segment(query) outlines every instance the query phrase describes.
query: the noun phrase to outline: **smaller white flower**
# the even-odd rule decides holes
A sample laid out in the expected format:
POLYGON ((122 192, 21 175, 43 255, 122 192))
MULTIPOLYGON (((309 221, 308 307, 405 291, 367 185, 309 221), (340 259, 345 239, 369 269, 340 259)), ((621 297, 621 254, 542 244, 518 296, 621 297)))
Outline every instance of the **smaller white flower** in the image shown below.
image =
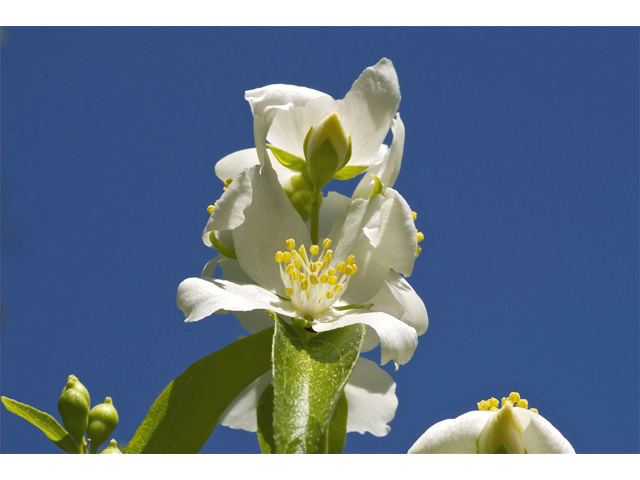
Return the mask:
POLYGON ((499 402, 495 397, 478 403, 479 410, 468 412, 456 418, 442 421, 429 428, 415 443, 408 452, 409 454, 430 453, 436 454, 455 453, 461 454, 488 453, 523 453, 534 454, 557 453, 575 453, 573 447, 555 427, 538 413, 536 409, 529 409, 527 400, 521 398, 517 392, 512 392, 509 397, 502 399, 502 408, 498 409, 499 402))

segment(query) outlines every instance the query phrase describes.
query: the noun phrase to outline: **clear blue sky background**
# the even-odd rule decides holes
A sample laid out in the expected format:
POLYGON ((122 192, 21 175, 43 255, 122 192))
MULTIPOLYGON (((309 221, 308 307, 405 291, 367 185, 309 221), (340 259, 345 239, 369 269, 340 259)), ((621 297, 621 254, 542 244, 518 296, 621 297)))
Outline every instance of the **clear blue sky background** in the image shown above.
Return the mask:
MULTIPOLYGON (((638 189, 639 177, 639 31, 635 28, 252 28, 82 28, 9 28, 1 50, 2 258, 1 393, 57 416, 57 399, 68 375, 75 373, 88 388, 94 405, 111 395, 121 418, 113 437, 126 444, 161 390, 192 363, 245 333, 233 316, 216 316, 188 326, 174 300, 180 281, 197 274, 215 252, 202 245, 200 237, 208 216, 205 208, 223 193, 214 173, 215 162, 230 152, 253 146, 252 119, 243 91, 277 82, 309 86, 341 99, 362 70, 386 56, 395 63, 402 94, 400 110, 406 129, 405 154, 397 187, 418 214, 417 226, 427 236, 410 282, 425 302, 431 323, 412 360, 395 373, 399 406, 388 437, 348 434, 345 453, 404 453, 431 424, 473 410, 478 400, 518 391, 565 435, 580 453, 639 453, 639 433, 638 189)), ((1 407, 2 452, 59 452, 38 430, 1 407)), ((218 426, 202 452, 260 452, 255 435, 218 426)))

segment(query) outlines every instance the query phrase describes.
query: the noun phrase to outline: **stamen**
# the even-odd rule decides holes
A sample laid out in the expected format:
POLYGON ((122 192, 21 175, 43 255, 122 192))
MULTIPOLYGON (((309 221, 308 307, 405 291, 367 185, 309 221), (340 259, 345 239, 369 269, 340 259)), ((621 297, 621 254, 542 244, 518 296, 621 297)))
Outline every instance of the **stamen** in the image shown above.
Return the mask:
POLYGON ((295 248, 295 240, 293 239, 290 239, 286 240, 286 246, 287 250, 294 250, 295 248))
POLYGON ((207 208, 207 212, 211 215, 213 212, 215 208, 215 205, 209 205, 207 208))
POLYGON ((223 191, 227 191, 226 190, 231 183, 232 183, 233 179, 229 178, 224 182, 224 184, 223 191))
MULTIPOLYGON (((521 398, 518 392, 511 392, 509 397, 502 397, 502 408, 507 404, 517 407, 527 409, 529 405, 528 400, 521 398)), ((499 403, 497 399, 493 397, 488 400, 482 400, 479 402, 477 402, 478 409, 482 411, 498 411, 499 403)), ((531 408, 530 410, 535 413, 539 413, 537 409, 531 408)))
POLYGON ((319 247, 316 245, 312 245, 309 249, 310 253, 313 255, 317 255, 319 252, 319 247))
POLYGON ((331 239, 327 238, 323 241, 323 247, 324 249, 328 249, 332 242, 331 239))

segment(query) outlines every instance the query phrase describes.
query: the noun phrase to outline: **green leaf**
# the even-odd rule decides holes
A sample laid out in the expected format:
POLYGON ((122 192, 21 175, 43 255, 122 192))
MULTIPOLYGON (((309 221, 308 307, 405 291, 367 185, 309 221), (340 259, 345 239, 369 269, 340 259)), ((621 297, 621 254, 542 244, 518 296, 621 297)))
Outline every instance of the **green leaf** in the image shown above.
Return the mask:
POLYGON ((82 453, 80 447, 66 430, 49 414, 40 411, 30 406, 2 396, 1 399, 6 408, 13 413, 23 418, 38 428, 55 444, 60 448, 65 451, 72 454, 82 453))
POLYGON ((348 410, 348 403, 344 391, 337 404, 331 421, 329 435, 329 446, 328 453, 333 454, 340 454, 342 453, 346 437, 346 433, 348 410))
POLYGON ((273 153, 276 158, 281 164, 287 168, 300 172, 307 171, 307 162, 303 159, 271 145, 267 145, 268 147, 273 153))
POLYGON ((262 453, 267 454, 275 453, 276 449, 273 434, 273 385, 269 384, 260 397, 257 408, 257 434, 262 453))
POLYGON ((273 342, 273 385, 274 389, 273 410, 273 434, 276 453, 328 453, 340 443, 334 438, 330 441, 330 426, 333 415, 346 383, 356 363, 365 331, 363 325, 359 324, 317 334, 309 334, 306 330, 286 323, 276 315, 273 315, 276 324, 273 342))
POLYGON ((146 417, 125 449, 124 453, 197 453, 209 438, 222 414, 239 393, 256 379, 271 368, 271 341, 274 329, 270 328, 234 342, 220 350, 196 362, 167 386, 151 407, 146 417))
POLYGON ((333 177, 338 180, 348 180, 358 175, 364 171, 369 167, 365 166, 352 166, 346 165, 335 173, 333 177))

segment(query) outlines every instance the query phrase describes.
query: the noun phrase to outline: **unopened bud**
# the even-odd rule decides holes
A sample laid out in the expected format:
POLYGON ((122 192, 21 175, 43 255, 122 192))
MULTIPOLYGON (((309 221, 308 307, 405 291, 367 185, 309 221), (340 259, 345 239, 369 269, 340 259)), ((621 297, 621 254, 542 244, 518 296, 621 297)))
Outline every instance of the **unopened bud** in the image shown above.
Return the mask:
POLYGON ((521 454, 525 453, 522 437, 523 428, 520 422, 514 413, 511 403, 507 402, 503 407, 488 420, 478 438, 477 443, 477 453, 482 454, 498 453, 521 454))
POLYGON ((68 433, 79 443, 83 437, 88 425, 88 419, 90 403, 90 397, 87 390, 74 375, 70 375, 59 399, 58 408, 64 426, 68 433))
POLYGON ((336 112, 321 121, 317 126, 310 129, 305 139, 303 147, 308 166, 309 175, 316 188, 320 188, 330 181, 336 172, 345 166, 351 157, 352 145, 351 138, 345 132, 339 117, 336 112))
POLYGON ((91 453, 97 453, 97 448, 106 441, 115 429, 119 421, 117 412, 110 397, 106 397, 104 403, 97 405, 90 410, 89 415, 89 422, 87 430, 87 435, 91 443, 91 453))
POLYGON ((112 439, 108 447, 104 449, 101 453, 104 454, 122 454, 122 450, 121 452, 117 445, 117 441, 114 439, 112 439))

